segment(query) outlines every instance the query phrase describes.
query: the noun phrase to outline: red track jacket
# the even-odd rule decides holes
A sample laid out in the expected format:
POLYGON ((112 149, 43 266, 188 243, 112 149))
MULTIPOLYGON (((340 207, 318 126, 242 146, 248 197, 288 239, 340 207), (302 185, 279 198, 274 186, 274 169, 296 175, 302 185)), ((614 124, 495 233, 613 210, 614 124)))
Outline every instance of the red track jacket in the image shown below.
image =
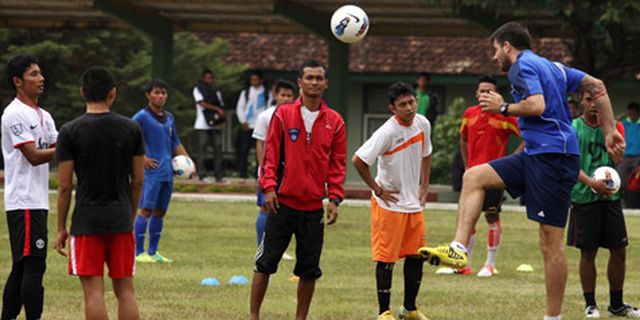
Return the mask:
POLYGON ((312 128, 312 134, 308 140, 300 108, 302 104, 300 97, 296 101, 279 106, 272 117, 268 131, 265 146, 265 152, 260 183, 265 193, 276 189, 279 202, 296 210, 305 211, 317 210, 323 208, 322 200, 326 197, 343 199, 343 186, 346 170, 346 131, 344 121, 339 113, 331 109, 322 101, 319 114, 312 128))

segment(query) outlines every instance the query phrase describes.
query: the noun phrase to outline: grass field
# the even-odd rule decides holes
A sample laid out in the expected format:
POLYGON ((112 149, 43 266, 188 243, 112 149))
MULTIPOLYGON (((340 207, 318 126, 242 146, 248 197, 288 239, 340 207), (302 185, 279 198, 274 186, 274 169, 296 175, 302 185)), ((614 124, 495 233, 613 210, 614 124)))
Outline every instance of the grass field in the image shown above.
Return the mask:
MULTIPOLYGON (((176 261, 167 265, 138 265, 136 279, 137 296, 143 319, 248 319, 249 286, 232 286, 206 287, 199 284, 204 277, 216 277, 224 283, 233 275, 241 274, 250 279, 252 274, 252 259, 255 252, 255 206, 250 203, 227 203, 174 202, 171 206, 161 244, 161 252, 176 261)), ((479 279, 474 276, 435 276, 435 268, 426 265, 418 304, 430 319, 542 319, 544 308, 544 293, 542 263, 537 240, 537 225, 526 220, 524 214, 507 213, 503 215, 504 238, 498 260, 499 275, 489 279, 479 279), (532 264, 536 272, 527 274, 514 271, 520 263, 532 264)), ((338 224, 326 228, 322 266, 324 275, 318 283, 309 319, 375 319, 377 308, 373 264, 370 260, 368 207, 342 207, 338 224)), ((66 274, 66 260, 50 249, 45 280, 46 294, 44 319, 82 319, 83 302, 78 279, 66 274)), ((278 272, 272 278, 263 308, 263 319, 294 319, 296 284, 288 281, 294 265, 293 261, 282 261, 278 272)), ((626 217, 630 241, 625 301, 640 305, 640 272, 636 268, 640 262, 639 237, 640 217, 626 217)), ((583 303, 577 271, 578 251, 568 247, 570 277, 565 297, 563 319, 582 319, 583 303)), ((455 213, 445 211, 427 211, 426 216, 429 243, 434 244, 449 241, 454 229, 455 213)), ((605 274, 607 252, 603 252, 598 260, 599 274, 597 296, 601 309, 608 305, 608 287, 605 274)), ((0 232, 0 283, 4 283, 10 269, 7 229, 3 226, 0 232)), ((479 242, 474 261, 474 271, 478 270, 485 257, 486 223, 479 223, 479 242)), ((397 263, 393 285, 392 307, 397 307, 402 301, 402 264, 397 263)), ((56 209, 52 208, 49 220, 50 248, 55 237, 56 209)), ((110 313, 115 319, 115 300, 108 284, 106 296, 110 313)), ((0 224, 6 226, 5 216, 1 215, 0 224)))

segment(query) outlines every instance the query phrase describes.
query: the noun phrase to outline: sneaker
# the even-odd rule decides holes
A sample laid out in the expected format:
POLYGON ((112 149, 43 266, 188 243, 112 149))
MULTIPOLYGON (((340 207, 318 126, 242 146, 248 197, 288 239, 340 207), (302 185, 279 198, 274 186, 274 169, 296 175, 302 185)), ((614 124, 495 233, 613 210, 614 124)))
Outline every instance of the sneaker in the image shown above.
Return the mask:
POLYGON ((158 252, 157 251, 154 255, 150 255, 150 258, 154 260, 159 263, 171 263, 174 261, 171 259, 169 259, 163 256, 158 252))
POLYGON ((465 267, 465 268, 454 270, 455 274, 462 275, 471 275, 473 272, 471 268, 469 267, 465 267))
POLYGON ((633 318, 640 318, 640 311, 639 309, 627 304, 625 304, 620 308, 614 311, 609 305, 608 308, 608 312, 609 316, 615 316, 633 318))
POLYGON ((436 274, 451 275, 455 274, 457 270, 449 267, 441 267, 436 270, 436 274))
POLYGON ((478 272, 477 276, 480 277, 490 277, 498 273, 497 269, 489 265, 486 265, 482 267, 482 269, 478 272))
POLYGON ((601 317, 599 309, 594 305, 589 305, 591 306, 587 306, 584 312, 585 318, 599 318, 601 317))
POLYGON ((147 254, 149 253, 143 252, 145 253, 138 254, 135 258, 135 262, 138 263, 157 263, 155 262, 157 261, 147 254))
POLYGON ((391 312, 391 311, 388 310, 378 316, 377 319, 378 320, 396 320, 393 316, 391 312))
POLYGON ((290 255, 285 252, 282 256, 282 259, 285 260, 291 261, 296 259, 294 257, 290 255))
POLYGON ((451 247, 447 243, 438 247, 423 247, 418 250, 419 255, 423 256, 423 259, 427 261, 432 265, 440 265, 452 267, 456 269, 461 269, 467 267, 467 260, 466 253, 461 252, 451 247))
POLYGON ((398 320, 429 320, 427 317, 418 310, 409 311, 403 306, 401 306, 398 310, 397 314, 398 318, 398 320))

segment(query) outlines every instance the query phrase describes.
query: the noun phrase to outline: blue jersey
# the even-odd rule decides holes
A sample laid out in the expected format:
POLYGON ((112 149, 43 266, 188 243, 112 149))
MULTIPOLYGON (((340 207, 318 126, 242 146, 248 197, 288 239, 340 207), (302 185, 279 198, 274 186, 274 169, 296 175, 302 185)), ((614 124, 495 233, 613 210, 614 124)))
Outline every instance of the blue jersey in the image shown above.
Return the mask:
POLYGON ((625 156, 630 157, 636 157, 640 156, 640 119, 633 121, 628 117, 621 121, 624 127, 625 133, 625 139, 626 143, 625 156))
POLYGON ((157 160, 159 166, 155 169, 151 169, 145 168, 145 180, 164 181, 173 181, 173 170, 171 162, 173 155, 173 149, 181 144, 177 134, 177 131, 173 115, 165 110, 163 117, 157 116, 148 107, 138 111, 132 119, 138 122, 143 131, 145 147, 145 153, 147 157, 157 160))
POLYGON ((579 155, 579 146, 577 137, 572 127, 572 119, 567 102, 567 92, 574 92, 578 90, 581 80, 587 75, 579 70, 567 67, 560 63, 550 61, 535 54, 529 50, 525 50, 519 56, 509 70, 508 76, 512 86, 511 93, 516 103, 532 95, 539 94, 544 95, 545 107, 544 113, 540 116, 520 117, 518 121, 521 136, 525 142, 525 153, 531 155, 552 153, 579 155))

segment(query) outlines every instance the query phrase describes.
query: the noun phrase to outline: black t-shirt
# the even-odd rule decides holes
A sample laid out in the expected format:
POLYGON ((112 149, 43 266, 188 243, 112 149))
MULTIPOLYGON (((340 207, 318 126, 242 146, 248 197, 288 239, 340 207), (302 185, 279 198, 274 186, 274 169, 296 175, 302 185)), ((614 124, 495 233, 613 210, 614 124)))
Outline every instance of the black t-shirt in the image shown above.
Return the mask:
POLYGON ((132 162, 134 156, 140 156, 144 154, 144 143, 141 129, 136 122, 123 116, 109 112, 110 113, 85 114, 65 124, 60 130, 57 142, 56 155, 58 162, 70 160, 74 160, 74 167, 77 178, 76 202, 71 224, 70 233, 74 235, 90 235, 128 232, 132 231, 132 218, 130 179, 132 172, 132 162))

